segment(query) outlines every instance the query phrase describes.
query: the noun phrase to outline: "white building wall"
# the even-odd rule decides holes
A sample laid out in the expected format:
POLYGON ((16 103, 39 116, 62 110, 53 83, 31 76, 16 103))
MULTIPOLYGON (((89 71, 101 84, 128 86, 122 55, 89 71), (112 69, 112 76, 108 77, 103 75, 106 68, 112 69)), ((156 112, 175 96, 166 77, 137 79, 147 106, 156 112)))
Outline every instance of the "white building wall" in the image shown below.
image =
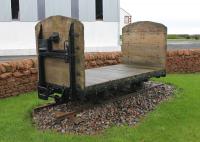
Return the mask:
MULTIPOLYGON (((117 11, 112 4, 104 0, 104 4, 109 4, 113 9, 109 11, 109 7, 104 7, 104 21, 96 21, 95 0, 79 0, 79 6, 81 6, 79 10, 79 17, 81 21, 83 21, 84 26, 85 38, 85 52, 100 52, 117 51, 121 51, 119 40, 119 31, 120 27, 119 20, 119 15, 117 16, 117 11), (112 19, 110 13, 116 14, 112 19)), ((35 34, 35 26, 37 22, 28 22, 14 21, 12 22, 0 22, 0 29, 1 33, 0 36, 0 56, 13 55, 36 55, 35 34)), ((54 0, 45 0, 46 4, 45 7, 46 17, 54 15, 61 15, 71 17, 71 1, 69 0, 54 0)), ((27 21, 29 14, 24 10, 28 7, 24 7, 27 0, 20 0, 24 3, 22 6, 25 13, 23 16, 27 21)), ((4 19, 11 20, 11 12, 8 17, 4 18, 4 19), (9 18, 10 15, 10 19, 9 18)), ((34 19, 35 11, 32 14, 34 19)), ((37 10, 35 3, 33 3, 34 6, 37 10)), ((2 4, 2 0, 0 0, 0 4, 2 4)), ((115 4, 116 6, 120 6, 116 3, 115 4)), ((31 0, 28 0, 29 1, 31 4, 31 0)), ((118 0, 114 0, 118 2, 118 0)), ((3 2, 8 1, 6 0, 3 2)), ((4 5, 5 8, 5 4, 4 5)))
POLYGON ((106 22, 99 21, 95 22, 84 22, 84 28, 85 46, 85 52, 101 52, 116 51, 120 51, 121 49, 119 45, 119 32, 118 34, 119 28, 119 24, 116 22, 106 22))
POLYGON ((2 21, 3 22, 7 21, 11 21, 12 17, 11 19, 11 0, 0 0, 0 23, 2 21))
MULTIPOLYGON (((18 22, 1 22, 0 25, 0 32, 1 30, 0 39, 0 56, 17 55, 36 55, 35 33, 35 26, 37 22, 20 22, 16 21, 18 22)), ((85 46, 85 52, 103 52, 116 51, 120 51, 121 49, 118 43, 119 43, 119 33, 118 35, 119 24, 115 22, 102 22, 98 21, 100 22, 83 22, 84 26, 85 46)))
POLYGON ((37 4, 37 0, 19 0, 20 12, 20 21, 30 21, 34 22, 32 21, 37 21, 38 19, 38 11, 37 4))
POLYGON ((45 9, 46 17, 52 16, 55 15, 60 15, 64 16, 71 17, 71 0, 45 0, 45 9))
POLYGON ((13 22, 0 22, 0 32, 1 30, 0 39, 0 56, 17 55, 36 55, 35 36, 35 26, 36 22, 22 22, 17 21, 13 22))
POLYGON ((79 20, 82 21, 92 22, 96 21, 96 15, 95 4, 95 0, 79 0, 79 20))
POLYGON ((119 17, 120 19, 119 15, 120 9, 120 5, 119 0, 103 0, 103 20, 106 22, 119 22, 119 17))

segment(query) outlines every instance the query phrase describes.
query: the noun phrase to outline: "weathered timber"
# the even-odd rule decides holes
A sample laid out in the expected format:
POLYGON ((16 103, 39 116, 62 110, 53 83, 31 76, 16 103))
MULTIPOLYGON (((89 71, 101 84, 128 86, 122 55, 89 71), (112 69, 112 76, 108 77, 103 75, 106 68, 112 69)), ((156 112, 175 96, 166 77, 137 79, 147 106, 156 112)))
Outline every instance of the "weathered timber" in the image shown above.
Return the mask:
POLYGON ((105 90, 107 89, 116 87, 117 88, 124 88, 132 84, 142 82, 147 80, 152 77, 160 77, 165 76, 166 73, 165 70, 161 70, 160 68, 151 67, 153 68, 143 67, 140 66, 140 67, 132 65, 120 64, 119 65, 115 65, 104 67, 99 68, 91 69, 86 70, 86 92, 88 93, 92 92, 105 90))
MULTIPOLYGON (((52 34, 53 33, 58 33, 59 35, 59 42, 55 43, 53 43, 52 47, 52 51, 59 52, 57 53, 64 51, 65 45, 69 43, 70 37, 69 38, 70 28, 73 23, 74 25, 74 33, 73 38, 74 36, 75 64, 75 71, 76 85, 78 89, 83 91, 85 88, 85 68, 84 63, 85 65, 84 56, 84 28, 82 23, 77 20, 61 16, 54 16, 46 19, 38 23, 35 28, 36 32, 37 53, 39 54, 39 41, 41 38, 41 34, 43 39, 48 39, 52 34)), ((45 80, 47 83, 54 84, 61 86, 68 87, 70 86, 70 76, 69 65, 64 59, 50 58, 46 57, 44 62, 45 74, 45 80)))
POLYGON ((141 66, 160 67, 161 69, 165 69, 166 67, 166 56, 167 44, 166 40, 167 34, 167 29, 164 25, 157 23, 146 21, 144 22, 138 22, 128 25, 123 28, 122 41, 123 39, 122 49, 123 57, 122 61, 126 64, 131 64, 141 66))

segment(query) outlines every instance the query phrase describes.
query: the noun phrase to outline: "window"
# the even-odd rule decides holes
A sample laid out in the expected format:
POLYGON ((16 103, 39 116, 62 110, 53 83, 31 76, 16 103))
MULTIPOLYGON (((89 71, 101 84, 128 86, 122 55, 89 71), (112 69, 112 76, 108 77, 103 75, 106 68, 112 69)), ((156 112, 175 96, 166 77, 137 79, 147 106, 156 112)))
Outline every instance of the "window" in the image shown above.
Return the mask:
POLYGON ((11 0, 11 4, 12 14, 12 19, 14 20, 19 19, 19 0, 11 0))
POLYGON ((103 0, 96 0, 96 20, 103 20, 103 0))
POLYGON ((124 24, 130 24, 132 21, 132 17, 130 16, 124 16, 124 24))

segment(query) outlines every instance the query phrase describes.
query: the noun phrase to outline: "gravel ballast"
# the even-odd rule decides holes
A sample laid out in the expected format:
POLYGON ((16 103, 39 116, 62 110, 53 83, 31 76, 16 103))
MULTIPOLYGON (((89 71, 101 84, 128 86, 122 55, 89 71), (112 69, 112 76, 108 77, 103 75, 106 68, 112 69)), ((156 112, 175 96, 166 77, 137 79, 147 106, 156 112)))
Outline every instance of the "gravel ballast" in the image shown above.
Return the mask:
POLYGON ((174 88, 172 86, 163 84, 146 90, 143 88, 147 88, 157 84, 153 82, 144 83, 144 86, 136 92, 131 95, 123 96, 122 99, 116 99, 116 101, 106 101, 96 105, 92 105, 81 111, 70 115, 71 112, 75 112, 77 109, 84 108, 84 104, 74 103, 70 103, 51 107, 42 109, 33 113, 33 120, 37 127, 41 130, 54 130, 58 132, 65 133, 82 134, 93 135, 99 133, 108 128, 114 126, 119 126, 126 125, 133 126, 139 122, 141 118, 145 116, 149 112, 155 109, 160 102, 168 100, 169 97, 173 95, 174 88), (68 117, 60 117, 64 114, 68 114, 68 117))

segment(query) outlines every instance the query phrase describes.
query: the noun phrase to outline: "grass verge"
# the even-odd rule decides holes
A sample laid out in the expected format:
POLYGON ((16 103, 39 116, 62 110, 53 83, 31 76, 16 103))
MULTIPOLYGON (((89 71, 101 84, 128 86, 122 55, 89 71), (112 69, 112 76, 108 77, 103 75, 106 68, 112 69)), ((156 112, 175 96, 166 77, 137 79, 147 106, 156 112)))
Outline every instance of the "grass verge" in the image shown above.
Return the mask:
POLYGON ((111 142, 175 142, 195 142, 199 141, 200 137, 200 74, 190 74, 186 75, 182 74, 183 75, 169 75, 165 78, 157 79, 160 81, 173 84, 179 88, 183 88, 183 90, 176 93, 174 97, 170 100, 158 106, 156 110, 148 114, 137 126, 132 128, 127 126, 119 127, 114 127, 109 129, 103 134, 96 136, 87 136, 65 135, 59 134, 55 132, 45 132, 39 131, 33 126, 31 118, 31 114, 32 108, 44 102, 37 99, 36 93, 32 93, 23 95, 16 97, 0 100, 0 142, 68 142, 102 142, 106 141, 111 142))

